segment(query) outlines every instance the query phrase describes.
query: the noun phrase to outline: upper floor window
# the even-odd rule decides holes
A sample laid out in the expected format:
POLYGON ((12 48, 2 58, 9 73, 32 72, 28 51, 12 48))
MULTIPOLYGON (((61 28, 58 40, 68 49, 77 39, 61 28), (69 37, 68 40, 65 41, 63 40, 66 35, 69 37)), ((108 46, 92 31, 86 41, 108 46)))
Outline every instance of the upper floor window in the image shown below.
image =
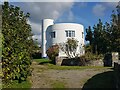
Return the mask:
POLYGON ((53 32, 51 32, 51 38, 55 38, 55 31, 53 32))
POLYGON ((66 37, 75 37, 75 31, 69 30, 65 31, 66 33, 66 37))

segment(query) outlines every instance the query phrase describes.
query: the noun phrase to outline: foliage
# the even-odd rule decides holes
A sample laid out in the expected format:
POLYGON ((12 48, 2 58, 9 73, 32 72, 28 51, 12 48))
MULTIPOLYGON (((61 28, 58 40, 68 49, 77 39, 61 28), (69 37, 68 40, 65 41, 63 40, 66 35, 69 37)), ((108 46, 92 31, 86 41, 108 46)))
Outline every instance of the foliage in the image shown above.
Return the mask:
POLYGON ((41 56, 41 47, 38 46, 38 42, 36 41, 34 41, 34 45, 32 50, 33 52, 32 56, 33 58, 34 59, 41 58, 42 54, 41 56))
POLYGON ((87 30, 86 28, 86 34, 87 32, 85 39, 85 40, 90 42, 90 50, 92 53, 92 47, 93 37, 93 33, 90 25, 87 30))
POLYGON ((87 34, 85 38, 86 40, 90 41, 90 44, 91 46, 93 37, 90 25, 87 30, 86 28, 86 32, 87 34))
POLYGON ((111 14, 112 17, 111 30, 112 33, 111 34, 112 39, 111 37, 112 43, 113 52, 114 51, 116 51, 120 53, 120 2, 119 2, 116 8, 117 8, 117 12, 116 14, 114 10, 112 16, 111 14))
POLYGON ((46 52, 48 57, 49 57, 50 60, 55 61, 56 56, 58 56, 59 52, 59 46, 58 45, 54 45, 49 48, 48 49, 46 52))
POLYGON ((73 38, 68 38, 66 42, 64 43, 60 43, 60 45, 59 45, 61 50, 69 57, 67 58, 73 58, 77 56, 77 53, 76 53, 78 45, 78 41, 73 38))
POLYGON ((84 46, 85 52, 85 53, 89 52, 92 52, 91 49, 92 51, 92 47, 89 43, 84 46))
POLYGON ((103 55, 96 55, 90 52, 86 52, 88 53, 84 53, 86 54, 80 57, 83 57, 87 60, 96 60, 103 59, 103 55))
POLYGON ((17 80, 16 80, 12 81, 13 82, 3 84, 2 86, 3 90, 5 88, 27 88, 24 90, 29 90, 31 88, 31 84, 30 81, 27 80, 21 83, 20 82, 19 84, 17 80))
POLYGON ((99 59, 103 60, 103 55, 97 55, 90 52, 86 52, 85 55, 83 55, 78 58, 77 58, 80 62, 80 66, 85 66, 90 65, 94 62, 93 61, 97 60, 101 60, 99 59))
POLYGON ((53 90, 58 90, 59 87, 59 89, 62 88, 62 89, 65 88, 65 82, 63 82, 56 80, 58 81, 52 81, 52 84, 51 84, 53 88, 53 90))
POLYGON ((30 13, 24 14, 23 10, 22 12, 19 7, 14 7, 13 5, 9 5, 8 1, 7 3, 6 1, 2 7, 2 32, 3 36, 2 41, 2 62, 3 80, 6 82, 15 79, 19 81, 20 83, 22 80, 26 80, 27 77, 30 73, 30 66, 32 58, 31 56, 32 52, 33 54, 32 49, 34 45, 31 32, 31 28, 29 24, 27 24, 27 20, 28 20, 30 13))
MULTIPOLYGON (((101 54, 105 54, 105 53, 114 51, 115 52, 120 52, 120 5, 119 5, 115 8, 117 8, 117 13, 114 12, 116 11, 113 11, 111 23, 105 22, 107 23, 103 24, 100 18, 99 21, 96 25, 94 25, 92 29, 91 29, 90 25, 86 30, 87 34, 86 36, 86 40, 90 42, 90 44, 89 48, 93 49, 91 51, 92 53, 101 54)), ((88 46, 87 47, 88 49, 88 46)))

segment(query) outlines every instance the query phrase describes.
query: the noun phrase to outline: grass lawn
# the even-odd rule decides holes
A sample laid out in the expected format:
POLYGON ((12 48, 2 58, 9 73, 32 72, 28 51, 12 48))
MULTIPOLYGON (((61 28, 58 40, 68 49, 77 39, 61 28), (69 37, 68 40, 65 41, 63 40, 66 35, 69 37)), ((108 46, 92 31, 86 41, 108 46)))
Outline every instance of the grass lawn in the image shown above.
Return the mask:
POLYGON ((4 84, 3 83, 2 88, 27 88, 24 90, 29 90, 27 89, 31 88, 31 84, 28 79, 28 81, 23 81, 22 83, 18 83, 18 81, 16 80, 12 81, 12 82, 8 84, 4 84))
POLYGON ((47 67, 47 69, 51 69, 62 70, 70 70, 81 69, 79 70, 84 69, 97 69, 108 68, 112 68, 110 67, 96 66, 59 66, 52 64, 52 61, 48 59, 35 59, 33 60, 39 64, 46 65, 47 67))
MULTIPOLYGON (((65 83, 58 81, 53 81, 51 85, 53 88, 61 88, 65 88, 65 83)), ((58 89, 56 89, 56 90, 57 90, 58 89)))

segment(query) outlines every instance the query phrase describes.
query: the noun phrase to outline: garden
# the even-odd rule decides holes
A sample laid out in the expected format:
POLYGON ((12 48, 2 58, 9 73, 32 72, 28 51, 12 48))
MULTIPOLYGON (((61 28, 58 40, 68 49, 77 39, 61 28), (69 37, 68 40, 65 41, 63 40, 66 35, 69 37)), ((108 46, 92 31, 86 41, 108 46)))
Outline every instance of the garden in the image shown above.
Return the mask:
POLYGON ((31 33, 32 29, 31 26, 27 23, 29 18, 30 18, 30 14, 28 13, 24 13, 19 7, 11 5, 7 2, 4 2, 3 6, 2 4, 2 34, 0 34, 0 36, 2 39, 2 47, 0 47, 0 49, 2 52, 0 64, 2 68, 0 72, 0 78, 2 79, 2 83, 0 86, 2 88, 23 88, 29 90, 27 89, 36 88, 82 88, 83 90, 87 88, 116 88, 115 84, 116 80, 114 74, 115 74, 114 69, 112 66, 111 59, 110 59, 110 63, 105 64, 106 67, 104 67, 104 58, 107 54, 109 58, 111 58, 111 52, 120 52, 119 41, 120 43, 120 31, 119 33, 120 27, 120 22, 119 18, 120 14, 120 8, 119 4, 116 8, 117 13, 116 14, 113 10, 112 18, 112 22, 103 24, 101 20, 99 18, 99 22, 92 28, 89 26, 86 30, 86 41, 90 41, 89 42, 88 44, 84 46, 85 50, 85 55, 79 56, 76 54, 76 50, 78 45, 77 41, 74 39, 69 39, 64 43, 60 45, 54 45, 49 48, 46 53, 47 53, 48 58, 44 59, 34 59, 33 56, 36 52, 37 53, 41 51, 37 49, 40 49, 32 37, 34 35, 31 33), (62 58, 57 56, 60 48, 67 56, 67 58, 62 58), (60 59, 62 61, 59 63, 60 59))

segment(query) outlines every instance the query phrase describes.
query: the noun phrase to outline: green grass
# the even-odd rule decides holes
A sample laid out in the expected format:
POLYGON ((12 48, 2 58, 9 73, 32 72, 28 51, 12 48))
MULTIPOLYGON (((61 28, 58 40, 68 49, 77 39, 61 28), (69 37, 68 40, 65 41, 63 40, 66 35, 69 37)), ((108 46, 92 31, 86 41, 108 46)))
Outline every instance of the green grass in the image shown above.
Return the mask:
POLYGON ((38 63, 50 63, 52 61, 48 59, 35 59, 32 61, 36 61, 38 63))
POLYGON ((12 81, 12 82, 8 84, 7 82, 7 84, 3 84, 2 87, 3 88, 26 88, 26 90, 29 90, 27 89, 31 88, 31 83, 28 81, 23 81, 22 83, 18 83, 18 82, 19 81, 16 80, 12 81))
POLYGON ((51 63, 51 60, 45 59, 34 59, 34 62, 35 60, 38 64, 42 63, 40 64, 46 65, 47 69, 51 69, 60 70, 74 70, 79 69, 77 70, 88 69, 98 69, 107 68, 105 69, 110 68, 112 67, 110 67, 96 66, 58 66, 51 63))
POLYGON ((52 81, 54 82, 50 85, 54 88, 65 88, 65 83, 64 82, 56 81, 52 81))
POLYGON ((74 70, 79 69, 77 70, 88 69, 98 69, 107 68, 112 68, 110 67, 97 66, 58 66, 50 64, 48 64, 48 68, 50 69, 63 70, 74 70))

